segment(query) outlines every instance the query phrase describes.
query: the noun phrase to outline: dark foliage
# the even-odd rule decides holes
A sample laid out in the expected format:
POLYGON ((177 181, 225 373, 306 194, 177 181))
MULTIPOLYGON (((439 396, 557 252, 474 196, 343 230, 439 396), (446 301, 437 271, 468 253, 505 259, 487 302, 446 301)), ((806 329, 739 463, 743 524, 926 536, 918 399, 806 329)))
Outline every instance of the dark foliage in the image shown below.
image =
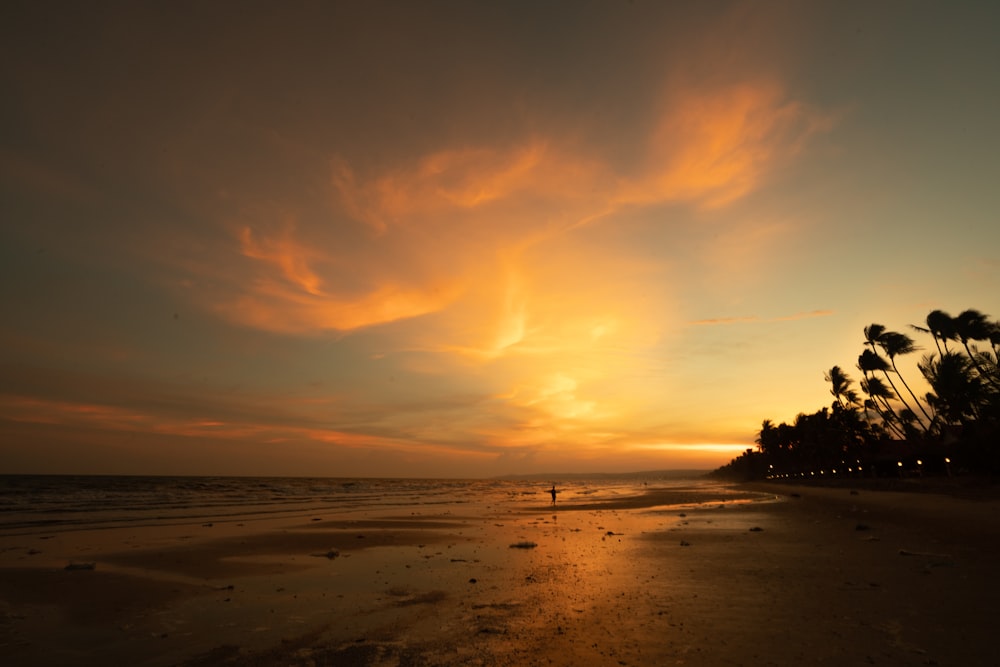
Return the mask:
POLYGON ((830 384, 834 402, 812 414, 800 413, 792 424, 764 420, 756 440, 757 449, 749 449, 714 473, 716 477, 741 480, 773 478, 861 477, 899 475, 997 474, 1000 470, 1000 322, 994 322, 978 311, 968 309, 955 318, 937 309, 926 317, 926 326, 912 326, 912 330, 932 335, 935 352, 925 355, 916 366, 931 389, 923 398, 914 393, 897 367, 896 358, 920 350, 909 336, 874 323, 864 329, 864 347, 856 366, 863 376, 859 383, 864 399, 853 388, 854 380, 837 365, 823 375, 830 384))

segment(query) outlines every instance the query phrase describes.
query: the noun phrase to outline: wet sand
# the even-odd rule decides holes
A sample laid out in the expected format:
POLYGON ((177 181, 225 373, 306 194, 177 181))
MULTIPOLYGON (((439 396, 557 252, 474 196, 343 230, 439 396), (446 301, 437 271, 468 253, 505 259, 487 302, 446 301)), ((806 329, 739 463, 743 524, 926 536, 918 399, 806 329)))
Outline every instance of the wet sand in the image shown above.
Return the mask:
POLYGON ((656 491, 603 503, 577 498, 554 507, 543 501, 516 509, 470 505, 444 512, 387 510, 272 520, 28 534, 0 538, 0 661, 18 665, 677 665, 996 665, 994 635, 999 624, 1000 502, 923 494, 774 485, 743 486, 722 504, 694 489, 686 496, 656 491))

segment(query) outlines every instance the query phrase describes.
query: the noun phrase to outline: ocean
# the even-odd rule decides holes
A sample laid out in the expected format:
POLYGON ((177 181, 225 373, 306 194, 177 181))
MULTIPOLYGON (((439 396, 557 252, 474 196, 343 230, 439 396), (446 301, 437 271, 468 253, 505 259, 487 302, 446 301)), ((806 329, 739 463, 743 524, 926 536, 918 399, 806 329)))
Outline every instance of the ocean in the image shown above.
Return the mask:
POLYGON ((366 478, 235 477, 103 476, 49 475, 0 475, 0 536, 123 526, 231 521, 353 511, 360 509, 436 507, 443 511, 478 502, 512 511, 544 501, 553 482, 558 486, 560 502, 576 500, 600 501, 638 494, 650 486, 688 488, 695 482, 672 474, 576 476, 561 482, 559 477, 521 479, 388 479, 366 478))

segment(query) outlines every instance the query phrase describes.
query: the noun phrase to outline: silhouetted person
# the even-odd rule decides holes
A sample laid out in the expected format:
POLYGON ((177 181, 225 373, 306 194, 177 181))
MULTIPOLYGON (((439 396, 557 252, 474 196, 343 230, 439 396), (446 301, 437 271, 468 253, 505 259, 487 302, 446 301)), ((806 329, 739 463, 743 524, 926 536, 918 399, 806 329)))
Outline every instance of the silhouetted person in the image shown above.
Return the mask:
POLYGON ((549 491, 552 497, 552 503, 555 504, 556 500, 557 491, 554 484, 553 485, 550 491, 549 491))

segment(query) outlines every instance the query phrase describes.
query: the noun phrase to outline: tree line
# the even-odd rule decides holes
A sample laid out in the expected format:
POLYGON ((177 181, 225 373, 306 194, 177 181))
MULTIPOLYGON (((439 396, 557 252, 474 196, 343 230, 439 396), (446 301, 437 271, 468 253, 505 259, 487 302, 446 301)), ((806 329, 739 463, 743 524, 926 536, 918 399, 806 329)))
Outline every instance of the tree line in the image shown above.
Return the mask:
POLYGON ((971 308, 954 317, 938 309, 927 314, 923 325, 910 325, 911 331, 932 337, 934 349, 922 356, 916 367, 930 389, 919 396, 897 366, 897 359, 922 350, 910 335, 874 323, 864 328, 863 348, 855 365, 860 376, 858 382, 838 365, 823 373, 834 401, 813 414, 799 413, 792 424, 764 419, 756 441, 757 445, 715 472, 717 476, 747 479, 772 477, 867 476, 929 474, 994 474, 1000 471, 1000 323, 971 308))

